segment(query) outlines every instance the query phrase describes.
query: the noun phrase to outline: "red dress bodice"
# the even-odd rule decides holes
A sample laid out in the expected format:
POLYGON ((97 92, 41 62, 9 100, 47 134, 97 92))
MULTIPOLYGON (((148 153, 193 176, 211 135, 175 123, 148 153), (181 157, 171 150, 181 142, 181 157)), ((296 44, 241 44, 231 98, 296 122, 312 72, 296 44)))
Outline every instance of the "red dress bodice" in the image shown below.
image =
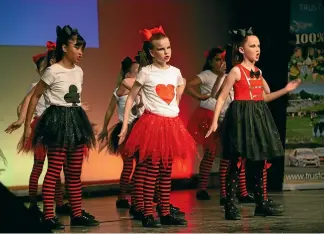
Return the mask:
MULTIPOLYGON (((250 100, 259 101, 264 100, 263 93, 263 83, 261 74, 260 77, 256 79, 257 78, 251 78, 250 75, 250 71, 246 68, 240 64, 236 66, 240 68, 241 77, 239 81, 236 81, 233 87, 234 89, 234 100, 250 100)), ((255 72, 260 70, 256 66, 255 68, 255 72)))

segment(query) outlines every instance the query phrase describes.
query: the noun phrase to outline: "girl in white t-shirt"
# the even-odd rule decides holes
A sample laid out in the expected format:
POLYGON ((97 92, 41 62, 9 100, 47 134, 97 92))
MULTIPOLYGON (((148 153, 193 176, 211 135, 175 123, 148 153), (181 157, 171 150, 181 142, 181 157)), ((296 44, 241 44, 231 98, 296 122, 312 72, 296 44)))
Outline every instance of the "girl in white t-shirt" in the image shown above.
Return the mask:
MULTIPOLYGON (((115 103, 114 106, 110 104, 106 112, 103 129, 98 138, 98 142, 104 142, 104 144, 100 144, 99 152, 106 147, 108 148, 108 152, 114 154, 119 155, 122 146, 118 145, 119 138, 118 136, 120 132, 122 127, 124 110, 126 100, 132 86, 135 81, 136 76, 138 72, 139 64, 137 61, 133 61, 130 57, 126 57, 121 64, 121 69, 120 76, 121 78, 120 83, 114 92, 111 102, 115 103), (115 124, 109 131, 107 131, 107 127, 114 112, 116 104, 118 107, 118 115, 119 123, 115 124), (110 137, 108 133, 110 131, 110 137)), ((123 169, 121 173, 120 180, 120 193, 116 202, 116 208, 130 208, 130 205, 126 197, 129 185, 129 179, 132 173, 133 169, 133 157, 124 157, 123 160, 123 169)), ((134 104, 128 123, 130 132, 138 116, 138 112, 136 106, 134 104)))
MULTIPOLYGON (((29 181, 29 194, 30 204, 29 209, 42 217, 42 213, 39 208, 37 204, 38 182, 43 169, 44 162, 46 157, 46 149, 42 146, 34 148, 32 146, 32 137, 30 137, 28 141, 24 143, 24 135, 20 140, 17 147, 19 152, 29 153, 32 152, 34 153, 34 161, 29 181)), ((47 52, 33 56, 33 61, 37 68, 37 72, 41 77, 44 72, 46 68, 54 64, 55 60, 55 49, 56 45, 54 42, 48 41, 47 44, 47 52)), ((24 122, 26 117, 28 105, 31 97, 33 95, 37 82, 31 84, 27 94, 21 103, 17 108, 18 120, 13 123, 5 130, 7 133, 11 133, 16 130, 19 129, 24 122)), ((58 178, 56 184, 55 192, 56 212, 60 214, 70 214, 69 206, 63 202, 63 193, 61 183, 61 178, 58 178)), ((46 108, 45 100, 43 96, 41 96, 36 106, 34 116, 33 122, 31 123, 32 131, 32 136, 36 125, 42 114, 46 108)))
POLYGON ((82 169, 83 157, 88 156, 88 149, 95 145, 95 138, 92 127, 85 112, 81 107, 81 102, 80 97, 82 89, 83 77, 83 72, 81 68, 75 64, 81 60, 86 43, 77 30, 67 25, 62 28, 57 26, 57 34, 56 63, 48 68, 37 85, 29 104, 26 118, 24 135, 26 140, 30 137, 31 131, 30 122, 37 103, 40 97, 44 95, 47 108, 41 116, 35 128, 33 139, 33 145, 37 146, 41 145, 47 148, 48 164, 48 169, 43 184, 44 224, 50 228, 55 229, 64 229, 64 225, 59 222, 54 216, 53 207, 55 186, 55 182, 60 176, 63 164, 67 162, 67 179, 69 194, 69 201, 71 205, 71 220, 70 224, 73 226, 94 226, 100 224, 94 218, 84 214, 81 208, 82 204, 81 182, 80 178, 82 169))
POLYGON ((195 111, 189 121, 187 128, 197 143, 203 146, 204 154, 200 164, 199 173, 199 179, 198 190, 196 196, 198 200, 209 200, 210 197, 207 191, 208 181, 213 162, 220 149, 217 145, 218 141, 216 133, 212 135, 208 138, 204 138, 209 126, 212 122, 216 100, 211 95, 212 89, 217 79, 220 79, 225 76, 225 56, 224 51, 220 48, 212 48, 206 55, 206 61, 202 71, 193 79, 187 83, 186 88, 187 91, 191 96, 200 101, 200 106, 195 111), (198 92, 198 87, 201 90, 198 92))
POLYGON ((167 64, 171 57, 171 48, 169 40, 161 26, 150 30, 146 29, 140 31, 143 38, 144 43, 140 66, 142 67, 133 86, 126 102, 123 125, 120 135, 120 144, 124 141, 126 137, 128 127, 127 122, 135 99, 141 88, 145 101, 145 111, 133 128, 124 146, 123 151, 123 156, 133 156, 136 151, 139 151, 139 163, 146 163, 147 174, 144 180, 144 217, 141 224, 145 227, 160 227, 161 224, 166 225, 186 225, 186 219, 178 218, 170 214, 170 194, 172 162, 175 157, 181 157, 184 159, 192 158, 196 153, 196 145, 194 140, 187 131, 179 117, 178 97, 179 88, 183 84, 183 80, 180 70, 172 66, 167 64), (159 187, 160 199, 160 223, 154 219, 154 213, 152 205, 153 201, 155 186, 157 177, 159 178, 160 188, 159 187), (143 63, 151 64, 143 67, 143 63))

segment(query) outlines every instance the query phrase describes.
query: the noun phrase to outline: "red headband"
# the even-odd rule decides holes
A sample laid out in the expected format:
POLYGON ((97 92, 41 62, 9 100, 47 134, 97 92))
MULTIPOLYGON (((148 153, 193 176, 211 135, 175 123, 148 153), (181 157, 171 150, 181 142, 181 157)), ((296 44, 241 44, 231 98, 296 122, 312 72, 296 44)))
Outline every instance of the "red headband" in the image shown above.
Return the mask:
POLYGON ((40 59, 45 56, 46 56, 48 51, 52 51, 56 49, 56 43, 55 43, 51 41, 47 41, 46 45, 47 47, 47 52, 35 55, 32 58, 34 63, 35 63, 40 59))
POLYGON ((158 26, 160 27, 156 27, 151 29, 145 29, 139 30, 140 35, 141 34, 142 39, 143 43, 145 41, 149 41, 153 34, 161 33, 165 35, 166 35, 162 27, 163 26, 158 26))
MULTIPOLYGON (((226 52, 226 50, 224 50, 221 54, 221 59, 225 60, 226 52)), ((205 50, 207 51, 204 51, 204 56, 206 59, 209 55, 210 51, 209 50, 205 50)), ((218 46, 220 47, 216 47, 222 49, 223 51, 222 47, 218 46)))
POLYGON ((57 49, 56 48, 56 43, 51 41, 47 41, 46 46, 47 46, 47 50, 50 51, 57 49))
POLYGON ((37 63, 41 58, 46 56, 47 55, 47 51, 46 53, 43 53, 35 55, 32 57, 34 63, 37 63))

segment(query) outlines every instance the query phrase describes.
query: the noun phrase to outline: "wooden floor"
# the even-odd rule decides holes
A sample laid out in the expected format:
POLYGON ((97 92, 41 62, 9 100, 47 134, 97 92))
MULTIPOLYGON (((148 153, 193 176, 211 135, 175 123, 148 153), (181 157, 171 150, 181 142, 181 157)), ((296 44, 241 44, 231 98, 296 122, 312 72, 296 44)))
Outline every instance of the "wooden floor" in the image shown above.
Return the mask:
POLYGON ((253 233, 251 232, 268 233, 272 232, 281 233, 289 233, 293 232, 300 233, 324 233, 324 190, 297 191, 293 191, 275 194, 270 194, 273 199, 280 203, 284 204, 285 208, 284 216, 278 217, 253 217, 254 204, 240 205, 241 211, 243 219, 239 221, 228 221, 224 219, 223 209, 219 205, 219 197, 217 192, 211 191, 212 200, 208 201, 196 201, 194 189, 186 191, 176 191, 171 194, 171 202, 186 212, 186 218, 189 223, 187 227, 172 227, 164 226, 159 229, 150 229, 142 227, 141 222, 132 220, 129 215, 127 210, 116 210, 115 205, 116 197, 105 197, 85 199, 83 203, 85 209, 96 217, 101 223, 99 227, 85 228, 71 228, 68 226, 70 221, 68 217, 60 217, 61 221, 67 225, 65 232, 75 232, 82 233, 86 232, 99 233, 131 233, 147 232, 154 233, 168 232, 171 233, 195 233, 246 232, 253 233))

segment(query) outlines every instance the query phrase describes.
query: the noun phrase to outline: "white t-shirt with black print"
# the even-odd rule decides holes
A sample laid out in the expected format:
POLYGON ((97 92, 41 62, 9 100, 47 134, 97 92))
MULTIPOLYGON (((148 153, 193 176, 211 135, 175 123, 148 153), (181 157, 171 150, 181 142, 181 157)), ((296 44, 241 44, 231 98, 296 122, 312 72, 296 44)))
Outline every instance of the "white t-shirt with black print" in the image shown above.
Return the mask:
POLYGON ((44 93, 44 97, 47 106, 53 105, 57 106, 72 107, 76 107, 81 106, 81 100, 80 95, 82 91, 83 75, 83 71, 79 66, 75 65, 74 68, 70 69, 65 68, 58 64, 54 64, 46 69, 44 74, 41 79, 49 86, 44 93))

